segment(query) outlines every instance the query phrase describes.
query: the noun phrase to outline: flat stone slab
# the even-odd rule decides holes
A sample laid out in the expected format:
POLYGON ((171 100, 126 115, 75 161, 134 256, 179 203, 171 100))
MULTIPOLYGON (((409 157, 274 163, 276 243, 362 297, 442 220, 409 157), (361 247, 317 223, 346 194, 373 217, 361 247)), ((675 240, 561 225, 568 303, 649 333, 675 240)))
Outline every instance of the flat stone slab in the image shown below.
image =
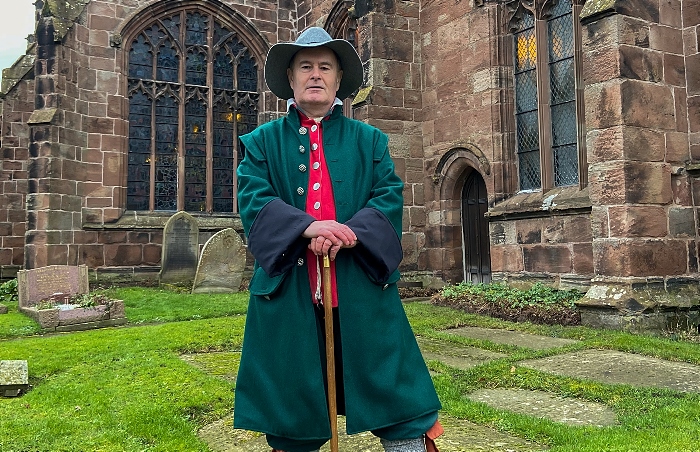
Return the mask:
POLYGON ((423 356, 425 360, 437 360, 449 366, 464 370, 468 369, 486 362, 506 357, 507 355, 501 353, 480 349, 475 347, 465 346, 435 339, 422 337, 418 337, 417 340, 423 356))
POLYGON ((510 411, 534 417, 543 418, 570 425, 581 426, 594 426, 601 427, 614 425, 618 424, 615 412, 604 404, 571 398, 562 397, 542 391, 534 391, 518 389, 480 389, 466 396, 471 400, 484 403, 494 408, 510 411))
POLYGON ((458 335, 474 339, 485 340, 500 344, 516 346, 536 350, 543 350, 562 347, 580 342, 578 341, 569 339, 557 338, 507 330, 477 327, 463 327, 444 331, 446 333, 458 335))
POLYGON ((523 361, 517 364, 525 367, 575 378, 588 379, 610 384, 625 384, 641 387, 650 387, 663 388, 686 392, 700 392, 700 366, 681 362, 675 362, 623 352, 606 350, 586 350, 543 358, 523 361))
MULTIPOLYGON (((445 429, 445 433, 436 442, 441 452, 471 452, 475 451, 486 452, 530 452, 547 451, 546 447, 528 442, 519 438, 462 420, 441 415, 440 420, 445 429)), ((269 452, 270 448, 267 444, 264 436, 258 433, 233 429, 232 417, 229 416, 204 427, 198 433, 199 437, 215 452, 269 452)), ((345 433, 345 419, 341 415, 338 419, 339 441, 339 450, 345 452, 384 452, 379 439, 369 432, 349 436, 345 433)), ((327 442, 320 450, 326 452, 331 449, 327 442)))
POLYGON ((28 385, 28 366, 26 360, 2 360, 0 363, 0 395, 12 397, 19 395, 20 392, 27 389, 28 385))

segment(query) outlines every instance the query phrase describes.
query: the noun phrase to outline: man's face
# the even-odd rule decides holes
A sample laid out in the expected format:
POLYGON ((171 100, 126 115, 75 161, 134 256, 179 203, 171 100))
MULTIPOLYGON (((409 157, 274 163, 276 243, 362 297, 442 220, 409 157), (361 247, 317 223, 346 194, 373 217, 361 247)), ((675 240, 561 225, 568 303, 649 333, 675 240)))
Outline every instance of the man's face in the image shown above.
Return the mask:
POLYGON ((337 58, 332 50, 325 47, 301 49, 294 57, 291 66, 287 71, 289 82, 294 94, 294 98, 298 106, 309 115, 316 116, 325 115, 332 105, 339 87, 342 75, 337 58))

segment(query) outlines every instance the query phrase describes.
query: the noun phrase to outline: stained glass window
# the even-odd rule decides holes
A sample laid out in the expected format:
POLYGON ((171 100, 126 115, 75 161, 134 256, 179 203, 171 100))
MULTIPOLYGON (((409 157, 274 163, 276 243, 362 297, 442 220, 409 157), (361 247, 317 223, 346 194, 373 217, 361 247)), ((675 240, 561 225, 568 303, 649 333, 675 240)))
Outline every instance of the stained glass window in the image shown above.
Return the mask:
POLYGON ((544 19, 536 21, 530 10, 525 7, 514 34, 514 64, 516 143, 520 190, 543 189, 543 174, 549 174, 546 184, 556 186, 576 185, 579 181, 579 166, 578 125, 576 116, 577 102, 574 50, 574 20, 571 0, 561 0, 551 3, 544 19), (548 87, 548 91, 543 94, 542 106, 538 105, 538 84, 548 87), (548 130, 552 133, 540 137, 540 130, 548 130), (546 39, 541 42, 537 39, 546 35, 546 39))
POLYGON ((548 20, 548 30, 551 116, 552 120, 552 142, 554 174, 554 186, 561 186, 577 184, 579 180, 578 174, 577 133, 575 87, 573 23, 571 3, 567 1, 559 1, 552 11, 552 18, 548 20))
POLYGON ((129 146, 126 206, 131 210, 176 210, 222 212, 236 212, 235 169, 243 156, 237 137, 253 130, 258 125, 258 66, 254 56, 236 30, 217 20, 214 15, 202 10, 182 8, 148 22, 129 44, 128 78, 129 96, 129 146))
POLYGON ((535 26, 534 17, 529 14, 525 14, 519 29, 514 35, 515 45, 515 74, 516 127, 517 133, 516 137, 520 186, 522 191, 541 187, 540 168, 540 156, 538 122, 537 77, 536 70, 537 45, 535 37, 535 26))

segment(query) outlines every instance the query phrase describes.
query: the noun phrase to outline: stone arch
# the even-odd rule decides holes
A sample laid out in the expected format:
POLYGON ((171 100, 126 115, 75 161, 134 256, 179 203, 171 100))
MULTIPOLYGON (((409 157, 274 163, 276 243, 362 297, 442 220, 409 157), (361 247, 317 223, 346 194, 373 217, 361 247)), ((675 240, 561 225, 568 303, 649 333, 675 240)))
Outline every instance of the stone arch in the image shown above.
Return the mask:
POLYGON ((448 150, 440 159, 433 174, 433 183, 438 187, 440 209, 441 227, 444 232, 442 242, 446 263, 442 273, 446 279, 452 281, 462 281, 465 277, 465 256, 464 239, 464 228, 462 215, 463 205, 463 192, 467 181, 475 178, 483 180, 491 173, 491 167, 487 158, 478 147, 469 143, 458 145, 448 150))
MULTIPOLYGON (((343 38, 349 41, 358 51, 359 39, 357 28, 357 22, 352 13, 352 9, 354 6, 354 1, 350 0, 339 0, 332 8, 324 24, 324 29, 335 39, 343 38)), ((353 116, 352 101, 355 96, 355 93, 343 101, 343 107, 345 116, 352 118, 353 116)))
POLYGON ((144 6, 130 14, 116 31, 111 40, 113 46, 120 47, 122 42, 130 42, 134 35, 140 32, 143 24, 155 17, 164 15, 173 10, 185 8, 190 8, 194 6, 205 12, 211 13, 224 24, 238 31, 258 61, 263 62, 270 47, 269 43, 265 37, 261 35, 257 29, 246 16, 218 0, 191 0, 173 2, 165 0, 144 6))
POLYGON ((433 182, 439 185, 440 200, 459 199, 464 182, 471 171, 476 169, 482 176, 487 176, 491 174, 491 169, 489 161, 484 154, 477 146, 470 144, 461 144, 450 149, 442 156, 437 165, 433 177, 433 182))

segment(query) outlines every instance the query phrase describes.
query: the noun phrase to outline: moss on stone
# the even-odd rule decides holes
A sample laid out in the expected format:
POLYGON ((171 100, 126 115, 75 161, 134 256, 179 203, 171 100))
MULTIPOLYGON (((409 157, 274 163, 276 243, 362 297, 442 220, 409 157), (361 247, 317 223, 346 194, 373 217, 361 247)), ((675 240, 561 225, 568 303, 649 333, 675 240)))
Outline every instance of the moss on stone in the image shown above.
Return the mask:
POLYGON ((54 39, 58 41, 62 40, 72 26, 82 13, 90 0, 47 0, 44 5, 42 11, 42 17, 53 17, 54 33, 54 39))
POLYGON ((580 18, 583 19, 591 16, 596 15, 609 10, 614 10, 616 0, 588 0, 584 6, 581 13, 580 18))

